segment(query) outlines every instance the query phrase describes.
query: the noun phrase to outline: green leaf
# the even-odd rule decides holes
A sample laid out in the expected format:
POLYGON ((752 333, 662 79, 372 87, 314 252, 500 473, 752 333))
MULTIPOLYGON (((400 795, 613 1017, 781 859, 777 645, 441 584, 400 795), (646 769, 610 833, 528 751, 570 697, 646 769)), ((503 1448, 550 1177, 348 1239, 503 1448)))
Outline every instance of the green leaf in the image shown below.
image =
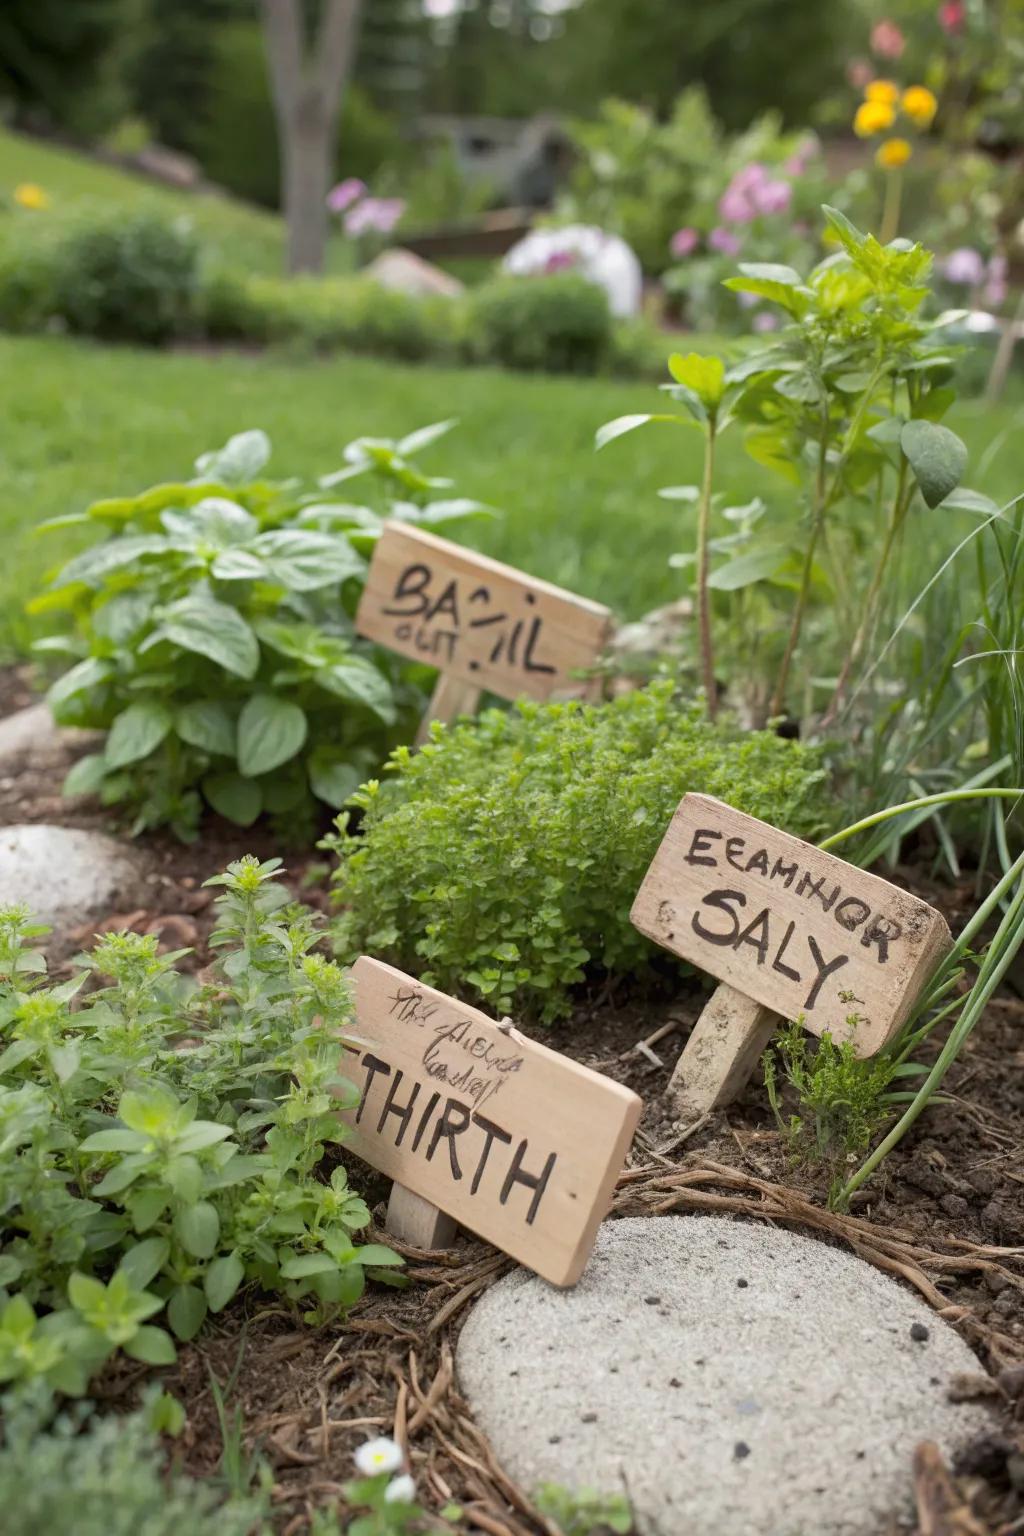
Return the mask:
POLYGON ((232 436, 223 448, 202 454, 194 463, 198 474, 212 480, 218 480, 229 486, 239 486, 256 479, 269 461, 271 453, 271 442, 266 433, 259 429, 253 429, 232 436))
POLYGON ((777 304, 791 314, 797 316, 804 314, 808 306, 808 299, 805 292, 784 282, 751 276, 739 276, 724 280, 723 286, 733 291, 751 294, 777 304))
POLYGON ((390 1266, 400 1266, 405 1262, 401 1256, 386 1246, 378 1244, 369 1244, 353 1249, 353 1258, 365 1267, 390 1266))
POLYGON ((740 263, 738 270, 743 276, 788 287, 802 286, 803 281, 801 275, 792 266, 776 263, 740 263))
POLYGON ((645 424, 653 422, 673 422, 686 425, 683 418, 676 415, 660 413, 646 413, 619 417, 603 425, 595 435, 595 448, 599 450, 615 439, 645 424))
POLYGON ((392 686, 388 678, 370 661, 360 656, 351 656, 322 669, 317 675, 316 683, 341 697, 365 705, 387 724, 395 722, 396 714, 392 686))
POLYGON ((713 411, 721 401, 725 386, 725 367, 721 358, 711 355, 673 353, 668 362, 669 371, 676 383, 691 391, 708 411, 713 411))
POLYGON ((107 771, 107 765, 104 756, 99 753, 91 753, 80 758, 71 768, 63 781, 62 794, 68 796, 96 793, 100 788, 107 771))
POLYGON ((211 754, 234 757, 236 750, 236 726, 231 713, 222 702, 214 700, 196 700, 178 707, 174 717, 174 727, 178 736, 187 743, 211 754))
POLYGON ((132 1290, 145 1290, 149 1283, 161 1270, 169 1255, 170 1247, 168 1240, 162 1237, 152 1237, 135 1244, 126 1252, 118 1267, 128 1277, 132 1290))
POLYGON ((115 670, 111 661, 90 657, 78 663, 57 679, 47 692, 46 701, 60 722, 60 706, 89 692, 109 679, 115 670))
POLYGON ((307 765, 310 786, 314 794, 333 808, 340 809, 363 781, 364 776, 360 769, 348 761, 344 751, 326 746, 315 748, 309 756, 307 765))
POLYGON ((146 1134, 130 1129, 113 1128, 109 1130, 97 1132, 84 1140, 78 1149, 82 1152, 132 1152, 142 1150, 148 1143, 149 1139, 146 1134))
MULTIPOLYGON (((293 591, 312 591, 365 573, 365 562, 344 535, 324 533, 298 528, 282 528, 262 533, 247 546, 247 552, 263 565, 266 579, 293 591)), ((219 558, 212 568, 215 577, 226 577, 228 573, 219 558)))
POLYGON ((122 568, 136 565, 144 556, 172 552, 174 548, 172 541, 160 534, 115 537, 84 552, 67 563, 51 584, 51 588, 59 588, 78 581, 97 587, 113 572, 122 568))
POLYGON ((457 417, 432 424, 408 434, 396 444, 399 455, 408 458, 421 451, 448 432, 457 425, 457 417))
POLYGON ((220 1232, 220 1220, 215 1207, 208 1201, 200 1201, 192 1205, 181 1208, 176 1212, 174 1219, 174 1231, 185 1250, 195 1258, 208 1259, 215 1253, 220 1232))
POLYGON ((237 755, 239 769, 244 776, 252 777, 269 772, 294 756, 304 746, 308 729, 305 713, 297 704, 267 693, 257 693, 246 702, 239 717, 237 755))
POLYGON ((138 761, 148 756, 165 738, 171 730, 173 722, 171 714, 165 706, 154 700, 143 700, 129 706, 114 721, 106 741, 104 754, 108 769, 115 769, 138 761))
POLYGON ((280 1272, 282 1277, 286 1279, 306 1278, 317 1274, 334 1272, 338 1267, 337 1262, 325 1253, 307 1253, 288 1258, 282 1263, 280 1272))
POLYGON ((152 1366, 166 1366, 174 1364, 177 1358, 176 1350, 172 1340, 165 1330, 151 1325, 140 1326, 131 1339, 123 1346, 126 1354, 139 1361, 152 1366))
POLYGON ((200 1330, 207 1314, 207 1302, 203 1292, 193 1285, 180 1285, 172 1292, 167 1309, 168 1320, 175 1336, 184 1343, 191 1340, 200 1330))
POLYGON ((210 1310, 215 1313, 221 1311, 230 1301, 236 1293, 244 1278, 244 1266, 235 1253, 215 1259, 209 1266, 204 1277, 204 1290, 210 1310))
POLYGON ((226 819, 241 827, 248 827, 255 822, 262 808, 262 791, 260 785, 236 773, 207 776, 202 782, 203 794, 215 811, 226 819))
POLYGON ((160 628, 155 634, 188 651, 206 657, 233 674, 248 680, 254 677, 259 665, 259 646, 255 635, 246 621, 236 609, 205 594, 196 594, 180 600, 164 610, 160 628))
POLYGON ((741 554, 715 569, 709 577, 708 586, 716 590, 735 591, 771 578, 786 560, 789 551, 780 545, 741 554))
POLYGON ((953 492, 959 483, 967 463, 967 450, 960 438, 946 427, 926 420, 917 419, 907 422, 902 431, 900 441, 901 447, 908 460, 927 506, 933 509, 953 492))

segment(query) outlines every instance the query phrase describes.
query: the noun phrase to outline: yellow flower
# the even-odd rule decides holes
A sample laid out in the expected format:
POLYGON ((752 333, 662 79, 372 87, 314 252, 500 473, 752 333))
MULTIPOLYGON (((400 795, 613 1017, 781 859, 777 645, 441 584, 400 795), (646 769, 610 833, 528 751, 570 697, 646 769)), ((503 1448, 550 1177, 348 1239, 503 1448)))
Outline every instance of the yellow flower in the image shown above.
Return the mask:
POLYGON ((892 107, 886 103, 875 101, 867 101, 859 106, 853 124, 855 133, 860 137, 866 138, 888 130, 895 122, 895 113, 892 107))
POLYGON ((926 129, 930 126, 937 112, 938 104, 936 97, 928 88, 921 86, 911 86, 904 92, 901 103, 904 112, 917 128, 926 129))
POLYGON ((13 196, 16 203, 23 208, 35 211, 39 211, 48 207, 50 203, 49 195, 38 185, 31 183, 22 183, 15 188, 13 196))
POLYGON ((896 169, 907 163, 912 153, 912 145, 904 138, 893 138, 885 141, 878 148, 875 158, 878 165, 887 169, 896 169))
POLYGON ((865 89, 864 95, 866 102, 876 102, 895 107, 900 98, 900 93, 896 84, 890 80, 878 79, 869 83, 865 89))

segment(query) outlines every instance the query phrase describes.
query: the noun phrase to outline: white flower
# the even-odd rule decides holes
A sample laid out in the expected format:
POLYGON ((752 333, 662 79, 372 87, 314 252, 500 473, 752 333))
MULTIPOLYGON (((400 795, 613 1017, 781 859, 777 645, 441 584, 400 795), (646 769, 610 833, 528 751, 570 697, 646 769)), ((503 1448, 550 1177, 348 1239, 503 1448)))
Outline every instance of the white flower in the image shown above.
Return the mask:
POLYGON ((386 1488, 384 1496, 385 1502, 410 1503, 414 1501, 416 1492, 414 1480, 410 1474, 402 1474, 391 1481, 386 1488))
POLYGON ((380 1437, 364 1443, 354 1454, 355 1464, 359 1472, 366 1476, 397 1471, 403 1465, 403 1454, 396 1441, 385 1437, 380 1437))

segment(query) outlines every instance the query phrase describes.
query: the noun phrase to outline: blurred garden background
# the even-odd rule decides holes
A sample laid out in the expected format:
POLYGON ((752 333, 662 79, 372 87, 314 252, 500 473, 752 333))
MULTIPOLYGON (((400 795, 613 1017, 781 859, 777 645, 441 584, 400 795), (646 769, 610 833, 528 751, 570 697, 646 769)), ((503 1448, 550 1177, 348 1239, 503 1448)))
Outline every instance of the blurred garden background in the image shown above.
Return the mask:
MULTIPOLYGON (((616 0, 76 0, 7 0, 0 19, 0 338, 6 429, 0 451, 0 655, 22 657, 50 619, 26 613, 26 601, 88 538, 74 520, 90 502, 182 476, 200 451, 254 426, 270 434, 277 476, 325 474, 352 438, 403 435, 439 417, 460 422, 427 463, 501 515, 469 524, 460 538, 610 605, 627 621, 686 595, 692 580, 692 483, 701 477, 698 434, 649 432, 595 456, 594 429, 607 419, 655 408, 669 352, 711 348, 735 364, 787 321, 773 294, 725 287, 743 262, 805 275, 837 250, 823 204, 884 240, 921 241, 934 255, 926 312, 950 347, 941 411, 967 447, 972 502, 931 514, 911 552, 893 550, 892 610, 920 586, 922 551, 936 569, 983 515, 1020 490, 1016 445, 1024 404, 1014 362, 1024 260, 1024 2, 1012 0, 616 0)), ((722 443, 717 470, 731 522, 717 543, 755 555, 749 592, 734 568, 718 604, 767 604, 753 621, 759 635, 784 628, 808 513, 794 473, 748 435, 722 443), (761 553, 767 526, 791 540, 781 565, 761 553)), ((827 572, 816 570, 806 596, 827 630, 835 607, 827 572)), ((943 589, 939 633, 978 610, 973 595, 960 616, 943 589)), ((906 628, 924 653, 925 603, 906 628)), ((872 538, 870 517, 851 535, 861 555, 872 538)))

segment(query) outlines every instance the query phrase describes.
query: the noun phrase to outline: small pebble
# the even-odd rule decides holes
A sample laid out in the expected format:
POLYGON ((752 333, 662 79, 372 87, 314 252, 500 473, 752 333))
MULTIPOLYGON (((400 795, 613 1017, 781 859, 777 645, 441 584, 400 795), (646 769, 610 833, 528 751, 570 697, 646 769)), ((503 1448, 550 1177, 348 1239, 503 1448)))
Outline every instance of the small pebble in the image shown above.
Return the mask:
POLYGON ((661 1300, 660 1296, 649 1296, 644 1298, 645 1304, 651 1306, 657 1306, 661 1304, 661 1300))
POLYGON ((598 1420, 598 1416, 596 1412, 589 1412, 581 1415, 581 1423, 588 1424, 596 1423, 598 1420))
POLYGON ((737 1288, 748 1288, 749 1282, 745 1279, 741 1278, 737 1280, 737 1288))
POLYGON ((929 1337, 929 1330, 927 1326, 919 1322, 915 1322, 911 1325, 910 1332, 910 1338, 916 1342, 921 1342, 926 1341, 929 1337))
POLYGON ((751 1453, 751 1449, 748 1444, 742 1441, 737 1441, 734 1447, 734 1458, 738 1460, 746 1459, 751 1453))

